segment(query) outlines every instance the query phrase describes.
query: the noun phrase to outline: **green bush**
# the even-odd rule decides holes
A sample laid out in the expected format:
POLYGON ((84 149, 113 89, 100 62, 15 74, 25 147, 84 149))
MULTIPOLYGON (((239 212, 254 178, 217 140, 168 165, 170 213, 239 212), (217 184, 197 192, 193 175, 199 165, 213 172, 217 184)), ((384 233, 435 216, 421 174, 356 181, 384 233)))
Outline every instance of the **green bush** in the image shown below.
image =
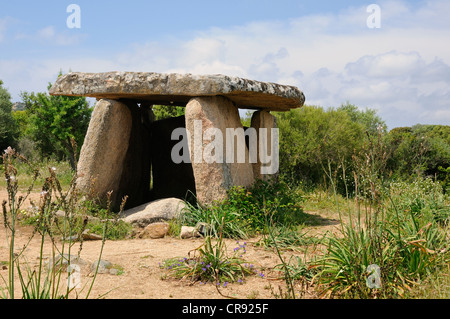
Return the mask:
POLYGON ((270 212, 272 221, 280 225, 293 225, 298 224, 303 221, 304 216, 301 204, 303 200, 300 196, 290 189, 286 183, 282 182, 269 182, 258 180, 254 185, 248 188, 238 187, 234 187, 229 190, 227 194, 227 198, 223 201, 207 207, 195 207, 191 205, 189 210, 183 215, 183 222, 189 225, 195 226, 198 222, 204 222, 210 225, 210 231, 213 236, 218 237, 221 227, 223 218, 224 224, 222 231, 224 237, 233 238, 246 238, 264 232, 266 227, 267 217, 265 212, 270 212))
POLYGON ((225 243, 221 237, 213 244, 211 238, 207 236, 203 245, 194 251, 194 256, 181 258, 172 258, 164 260, 160 267, 169 271, 170 275, 178 279, 186 279, 194 282, 199 281, 204 283, 209 282, 215 282, 219 284, 231 282, 242 282, 244 277, 255 273, 254 266, 245 261, 242 257, 246 250, 246 242, 242 246, 238 241, 238 246, 233 251, 233 256, 228 256, 225 243))
POLYGON ((330 236, 327 252, 324 257, 314 263, 319 270, 318 276, 322 293, 328 297, 341 298, 397 298, 405 296, 405 292, 410 290, 417 283, 447 266, 450 260, 448 229, 436 220, 435 212, 436 206, 443 207, 447 202, 439 183, 426 179, 411 183, 392 183, 390 188, 385 190, 386 197, 380 206, 376 210, 371 207, 372 214, 368 214, 363 222, 359 219, 357 224, 342 224, 342 230, 340 234, 330 236), (380 267, 381 286, 377 288, 369 287, 367 281, 369 277, 368 268, 372 263, 380 267))
POLYGON ((386 137, 386 143, 391 149, 391 155, 387 164, 392 171, 393 177, 404 180, 411 181, 418 176, 423 177, 430 176, 435 177, 441 181, 446 181, 450 180, 449 173, 445 171, 445 168, 450 167, 450 126, 436 125, 419 125, 397 128, 392 129, 386 137))
POLYGON ((352 185, 351 172, 346 177, 342 176, 342 165, 345 165, 349 172, 353 169, 353 163, 352 156, 361 149, 363 140, 366 134, 375 135, 380 128, 385 131, 385 123, 377 116, 375 111, 368 109, 360 112, 357 107, 348 103, 336 109, 332 108, 326 109, 315 106, 306 106, 286 112, 276 113, 278 126, 280 130, 280 178, 292 185, 297 185, 301 183, 305 186, 313 188, 319 185, 328 186, 324 170, 328 170, 328 162, 332 171, 336 175, 337 189, 340 194, 345 194, 344 183, 350 186, 352 185))
POLYGON ((393 201, 399 211, 403 213, 410 213, 417 217, 425 216, 425 218, 432 219, 441 223, 448 223, 450 220, 450 199, 449 194, 444 194, 443 184, 438 181, 434 181, 428 177, 424 179, 418 179, 413 182, 408 183, 403 181, 390 183, 390 194, 393 201))

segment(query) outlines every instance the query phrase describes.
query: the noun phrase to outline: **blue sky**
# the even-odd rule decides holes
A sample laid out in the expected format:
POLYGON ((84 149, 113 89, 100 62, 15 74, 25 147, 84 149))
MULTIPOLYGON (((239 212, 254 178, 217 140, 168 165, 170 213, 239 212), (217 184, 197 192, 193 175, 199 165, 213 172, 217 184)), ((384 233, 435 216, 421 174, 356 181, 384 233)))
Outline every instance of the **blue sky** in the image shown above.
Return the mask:
POLYGON ((449 0, 417 1, 336 0, 318 1, 283 0, 277 1, 258 0, 222 1, 76 1, 24 1, 3 1, 0 5, 0 78, 11 93, 13 101, 20 101, 20 91, 46 92, 48 82, 54 82, 59 70, 88 72, 125 71, 169 72, 204 74, 218 73, 297 86, 306 94, 306 104, 327 107, 338 107, 347 101, 362 107, 375 108, 390 128, 418 124, 450 124, 450 4, 449 0), (65 9, 72 3, 79 5, 81 28, 68 28, 66 21, 70 14, 65 9), (366 21, 372 13, 366 10, 372 3, 380 7, 380 28, 369 28, 366 21))

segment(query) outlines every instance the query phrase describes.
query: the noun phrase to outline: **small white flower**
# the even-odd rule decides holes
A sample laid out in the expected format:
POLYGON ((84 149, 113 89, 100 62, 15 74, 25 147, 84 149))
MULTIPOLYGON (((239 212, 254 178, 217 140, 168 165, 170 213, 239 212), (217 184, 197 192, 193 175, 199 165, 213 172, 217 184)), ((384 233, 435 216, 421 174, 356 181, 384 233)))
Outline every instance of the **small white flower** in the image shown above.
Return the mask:
POLYGON ((12 154, 13 150, 9 145, 7 148, 7 149, 4 150, 4 153, 8 155, 8 154, 12 154))
POLYGON ((41 194, 41 196, 44 196, 49 193, 47 191, 43 191, 39 194, 41 194))
POLYGON ((52 172, 53 171, 56 171, 56 168, 55 167, 51 167, 52 172))

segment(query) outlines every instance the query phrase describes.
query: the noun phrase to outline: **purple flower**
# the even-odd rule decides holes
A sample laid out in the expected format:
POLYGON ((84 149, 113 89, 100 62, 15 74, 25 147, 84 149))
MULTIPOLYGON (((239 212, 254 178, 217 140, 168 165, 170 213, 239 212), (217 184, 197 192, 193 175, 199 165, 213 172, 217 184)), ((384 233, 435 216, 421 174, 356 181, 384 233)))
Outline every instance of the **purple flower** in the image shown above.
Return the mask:
POLYGON ((224 287, 226 287, 228 283, 229 282, 225 282, 223 286, 224 287))

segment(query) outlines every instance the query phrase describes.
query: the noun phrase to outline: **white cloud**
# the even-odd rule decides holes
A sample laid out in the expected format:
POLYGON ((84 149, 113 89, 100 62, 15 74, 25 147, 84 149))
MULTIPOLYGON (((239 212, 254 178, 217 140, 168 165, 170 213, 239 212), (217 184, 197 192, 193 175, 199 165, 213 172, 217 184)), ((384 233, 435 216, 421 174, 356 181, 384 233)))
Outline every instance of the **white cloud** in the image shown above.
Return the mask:
POLYGON ((9 26, 14 20, 13 18, 6 16, 8 17, 0 18, 0 43, 4 40, 7 30, 9 26))
MULTIPOLYGON (((53 81, 59 69, 89 72, 100 72, 116 70, 193 73, 199 74, 220 73, 297 86, 305 93, 306 103, 337 107, 347 101, 362 107, 376 108, 391 128, 400 125, 411 125, 421 122, 433 122, 437 124, 450 124, 450 90, 450 47, 447 42, 450 37, 450 1, 423 2, 419 7, 412 7, 407 1, 380 1, 382 25, 381 29, 368 29, 366 23, 367 16, 366 6, 353 7, 334 14, 320 14, 300 17, 284 21, 257 21, 239 26, 203 30, 186 39, 171 38, 164 41, 145 41, 92 57, 50 57, 21 64, 17 61, 12 63, 10 75, 19 86, 19 78, 31 75, 42 83, 53 81)), ((58 32, 52 25, 37 31, 36 38, 64 46, 81 40, 70 33, 58 32)), ((0 61, 0 67, 8 65, 8 61, 0 61)))
POLYGON ((365 56, 359 59, 358 61, 350 63, 346 66, 346 70, 349 75, 363 76, 373 78, 403 78, 412 74, 412 72, 416 72, 423 67, 424 63, 420 56, 417 52, 401 53, 394 51, 374 56, 365 56))
POLYGON ((48 26, 37 31, 36 36, 37 40, 43 41, 49 44, 61 46, 75 45, 81 42, 88 35, 79 33, 73 34, 66 30, 61 32, 57 32, 54 26, 48 26))

